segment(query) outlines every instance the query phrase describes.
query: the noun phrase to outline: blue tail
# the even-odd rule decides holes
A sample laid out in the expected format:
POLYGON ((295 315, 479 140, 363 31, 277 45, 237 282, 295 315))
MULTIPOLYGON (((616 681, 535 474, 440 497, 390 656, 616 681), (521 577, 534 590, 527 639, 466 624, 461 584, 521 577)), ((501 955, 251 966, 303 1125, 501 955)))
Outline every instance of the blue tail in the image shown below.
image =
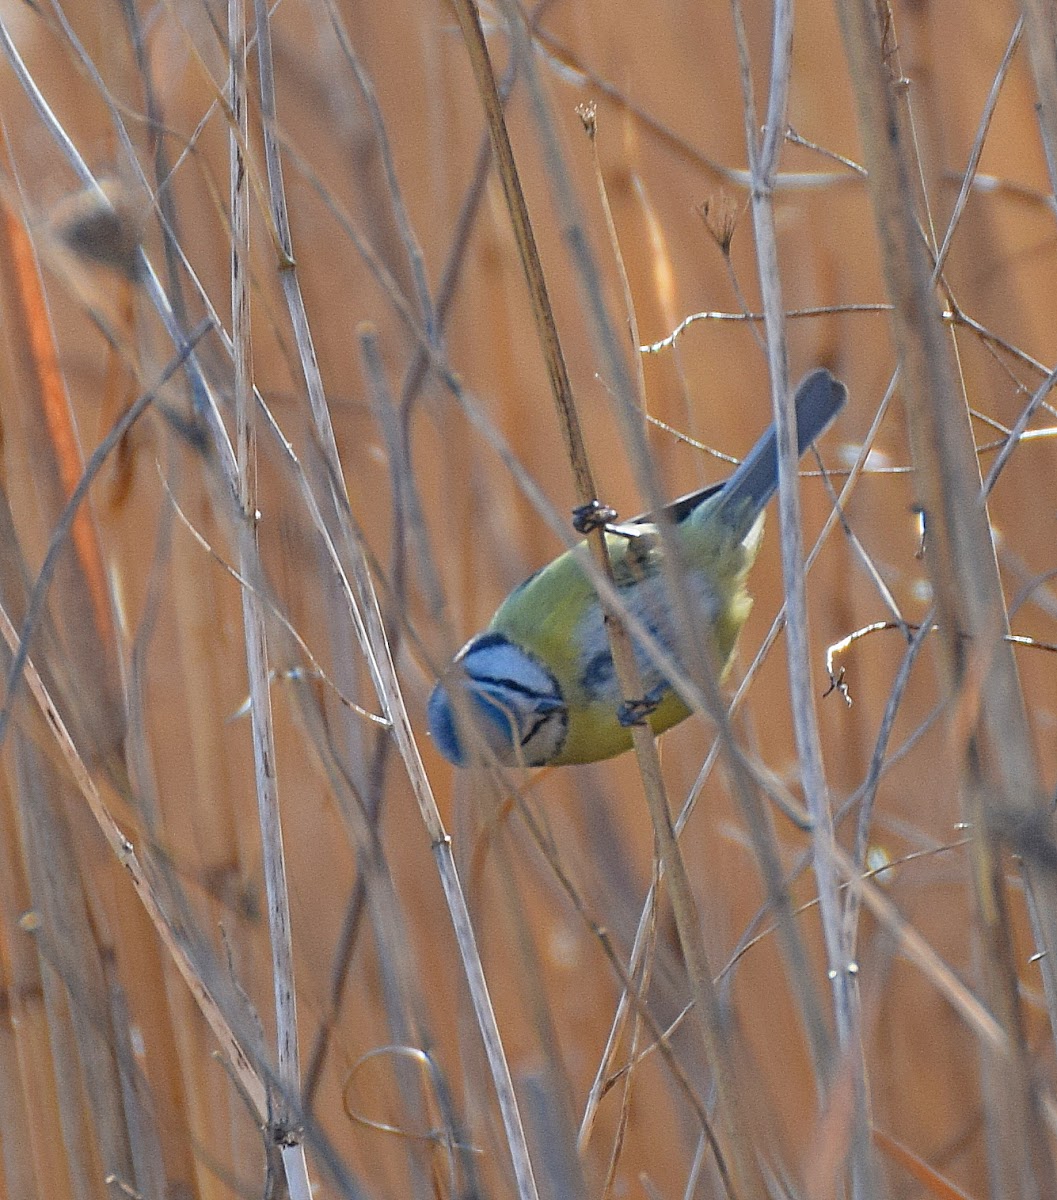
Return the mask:
MULTIPOLYGON (((761 511, 775 491, 778 483, 777 438, 773 423, 721 489, 709 519, 727 512, 749 514, 752 520, 761 511)), ((798 386, 795 397, 798 449, 798 457, 826 429, 847 400, 847 388, 825 368, 819 368, 805 377, 798 386)))

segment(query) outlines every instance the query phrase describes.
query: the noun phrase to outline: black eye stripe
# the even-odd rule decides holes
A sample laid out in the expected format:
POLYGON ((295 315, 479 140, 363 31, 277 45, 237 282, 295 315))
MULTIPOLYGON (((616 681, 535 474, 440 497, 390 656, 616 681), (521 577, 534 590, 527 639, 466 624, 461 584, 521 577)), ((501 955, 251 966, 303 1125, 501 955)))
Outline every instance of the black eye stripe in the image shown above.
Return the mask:
POLYGON ((558 688, 545 692, 505 677, 501 677, 481 675, 468 670, 467 675, 473 682, 506 690, 519 695, 541 701, 551 701, 560 699, 558 688))

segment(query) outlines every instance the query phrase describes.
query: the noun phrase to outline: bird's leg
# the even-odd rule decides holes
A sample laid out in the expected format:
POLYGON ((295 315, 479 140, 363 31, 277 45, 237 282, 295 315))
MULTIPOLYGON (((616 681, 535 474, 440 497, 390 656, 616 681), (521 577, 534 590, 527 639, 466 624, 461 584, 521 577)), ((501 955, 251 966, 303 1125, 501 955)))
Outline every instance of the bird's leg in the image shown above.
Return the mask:
POLYGON ((648 692, 643 698, 631 701, 624 701, 620 706, 617 712, 617 718, 620 725, 627 728, 645 724, 648 717, 658 708, 668 688, 667 682, 663 681, 648 692))

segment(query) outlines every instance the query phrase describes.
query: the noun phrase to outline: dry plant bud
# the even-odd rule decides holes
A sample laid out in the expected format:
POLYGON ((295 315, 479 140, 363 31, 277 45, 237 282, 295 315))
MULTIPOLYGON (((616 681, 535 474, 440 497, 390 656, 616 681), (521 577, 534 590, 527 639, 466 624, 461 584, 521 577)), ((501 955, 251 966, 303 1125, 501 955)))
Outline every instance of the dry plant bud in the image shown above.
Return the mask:
POLYGON ((595 101, 590 101, 576 106, 576 111, 582 121, 584 129, 590 139, 593 141, 596 135, 597 129, 597 105, 595 101))
POLYGON ((740 214, 737 204, 727 193, 721 191, 718 196, 709 197, 699 206, 698 211, 709 233, 724 256, 728 255, 740 214))

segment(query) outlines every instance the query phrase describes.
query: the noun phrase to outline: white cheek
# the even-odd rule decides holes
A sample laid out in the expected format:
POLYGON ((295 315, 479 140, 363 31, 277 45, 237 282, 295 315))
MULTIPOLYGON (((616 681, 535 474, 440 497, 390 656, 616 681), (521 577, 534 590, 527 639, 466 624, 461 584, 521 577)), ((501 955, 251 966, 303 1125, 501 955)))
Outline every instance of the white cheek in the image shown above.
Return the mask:
POLYGON ((564 744, 567 732, 567 715, 563 712, 551 714, 540 722, 536 730, 519 751, 524 757, 526 767, 544 765, 557 755, 564 744))

